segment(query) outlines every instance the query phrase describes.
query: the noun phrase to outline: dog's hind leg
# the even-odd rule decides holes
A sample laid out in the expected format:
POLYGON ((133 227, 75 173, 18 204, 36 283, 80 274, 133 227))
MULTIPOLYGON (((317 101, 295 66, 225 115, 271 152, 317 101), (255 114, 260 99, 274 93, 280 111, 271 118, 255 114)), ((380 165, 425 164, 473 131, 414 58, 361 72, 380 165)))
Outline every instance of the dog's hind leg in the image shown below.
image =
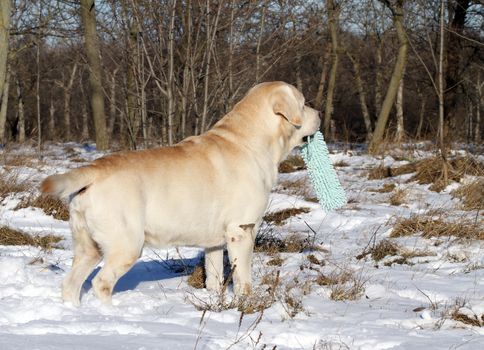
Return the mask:
POLYGON ((205 260, 206 282, 206 287, 208 290, 219 291, 222 289, 223 283, 224 274, 223 267, 223 247, 215 247, 211 248, 205 248, 205 260))
POLYGON ((89 234, 85 226, 81 214, 71 211, 71 217, 70 224, 73 235, 74 251, 74 256, 71 270, 63 280, 62 289, 62 297, 64 301, 72 303, 77 306, 80 304, 80 291, 83 283, 101 259, 101 253, 99 247, 89 234))
POLYGON ((132 234, 119 230, 115 233, 121 238, 116 241, 110 240, 108 245, 106 242, 99 241, 104 254, 104 265, 92 281, 94 291, 97 297, 104 303, 111 303, 112 293, 114 287, 119 278, 131 269, 139 257, 144 243, 144 235, 142 232, 140 236, 133 236, 132 234), (134 237, 140 237, 143 239, 137 239, 134 237))

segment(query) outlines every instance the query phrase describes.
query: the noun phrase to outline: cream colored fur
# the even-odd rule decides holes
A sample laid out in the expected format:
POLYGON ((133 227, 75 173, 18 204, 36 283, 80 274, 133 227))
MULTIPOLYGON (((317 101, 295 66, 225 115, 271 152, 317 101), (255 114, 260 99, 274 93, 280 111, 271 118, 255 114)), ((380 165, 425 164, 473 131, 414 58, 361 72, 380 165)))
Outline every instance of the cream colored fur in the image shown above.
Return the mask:
POLYGON ((93 280, 94 293, 104 302, 110 302, 113 288, 118 279, 130 269, 139 257, 145 244, 156 247, 183 246, 197 246, 206 248, 206 288, 219 290, 223 282, 223 249, 226 244, 234 271, 234 290, 236 294, 249 293, 251 288, 251 260, 255 236, 268 202, 269 193, 276 181, 278 165, 294 147, 302 143, 302 138, 318 130, 320 123, 318 112, 304 105, 304 96, 292 86, 282 82, 270 82, 257 85, 223 118, 210 130, 203 135, 187 138, 175 146, 115 154, 96 160, 92 164, 61 175, 50 176, 40 185, 43 192, 70 198, 70 221, 74 242, 74 258, 71 270, 63 281, 63 300, 79 305, 81 285, 102 258, 105 264, 93 280))

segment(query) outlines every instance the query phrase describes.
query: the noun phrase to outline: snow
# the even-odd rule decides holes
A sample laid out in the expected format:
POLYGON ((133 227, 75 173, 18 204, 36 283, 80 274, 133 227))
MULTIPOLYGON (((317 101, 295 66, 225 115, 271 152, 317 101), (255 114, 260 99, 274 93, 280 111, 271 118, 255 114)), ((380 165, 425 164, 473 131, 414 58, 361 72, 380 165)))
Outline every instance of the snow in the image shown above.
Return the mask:
MULTIPOLYGON (((484 315, 484 264, 483 243, 479 241, 460 241, 447 237, 426 239, 416 235, 391 240, 409 251, 424 251, 428 254, 408 259, 412 264, 390 263, 396 258, 388 256, 376 263, 369 255, 361 259, 355 258, 373 242, 388 238, 396 218, 425 213, 433 209, 444 210, 446 219, 452 220, 467 217, 482 221, 482 215, 459 210, 459 202, 449 193, 461 184, 453 184, 441 193, 430 192, 427 186, 408 181, 408 175, 379 180, 367 180, 367 170, 382 163, 386 166, 405 164, 389 156, 379 159, 358 152, 335 149, 331 157, 334 162, 344 161, 348 166, 338 167, 337 171, 350 200, 346 207, 327 214, 315 203, 306 200, 304 196, 276 187, 271 197, 268 213, 287 208, 309 208, 310 212, 299 214, 287 220, 283 226, 265 226, 282 237, 295 232, 314 240, 321 250, 298 253, 281 253, 282 267, 266 264, 272 258, 263 253, 254 253, 254 290, 267 290, 261 283, 263 276, 278 272, 286 293, 302 303, 300 311, 291 316, 289 307, 282 297, 261 313, 242 314, 235 308, 217 312, 196 310, 196 302, 210 303, 220 297, 203 289, 197 290, 187 284, 186 267, 194 267, 201 259, 201 250, 195 248, 145 249, 139 261, 116 285, 112 305, 104 305, 94 297, 90 282, 99 268, 94 271, 83 286, 81 306, 77 308, 61 300, 60 285, 72 262, 72 241, 68 224, 45 214, 38 208, 15 209, 23 194, 8 195, 0 205, 0 226, 6 225, 31 234, 55 234, 63 237, 59 249, 45 250, 28 246, 0 246, 0 349, 198 349, 431 349, 484 349, 484 327, 473 326, 450 319, 449 314, 455 309, 471 318, 484 315), (330 299, 331 287, 313 283, 317 275, 349 270, 364 283, 364 293, 355 300, 334 301, 330 299), (370 192, 386 183, 393 183, 408 192, 406 202, 400 206, 389 205, 389 193, 370 192), (324 266, 313 265, 307 260, 310 253, 325 262, 324 266)), ((93 150, 92 146, 73 144, 51 145, 44 151, 42 160, 37 162, 35 151, 23 147, 10 151, 9 155, 32 157, 32 166, 9 167, 8 171, 17 171, 20 179, 29 181, 35 186, 46 175, 83 165, 102 154, 93 150), (73 163, 68 157, 79 159, 73 163)), ((306 171, 280 175, 280 181, 306 180, 306 171)), ((405 154, 410 158, 428 156, 425 151, 416 149, 405 154)), ((230 300, 233 296, 230 287, 225 296, 230 300)), ((0 166, 0 175, 8 169, 0 166)))

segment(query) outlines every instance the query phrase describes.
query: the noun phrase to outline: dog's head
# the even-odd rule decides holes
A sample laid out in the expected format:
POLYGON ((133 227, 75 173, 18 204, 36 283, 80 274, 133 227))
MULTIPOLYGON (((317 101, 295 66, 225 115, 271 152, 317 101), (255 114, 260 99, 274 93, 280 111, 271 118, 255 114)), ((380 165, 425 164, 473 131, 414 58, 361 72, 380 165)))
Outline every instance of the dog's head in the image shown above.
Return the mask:
POLYGON ((266 134, 269 134, 280 147, 282 158, 295 147, 303 143, 303 138, 314 133, 319 130, 321 120, 318 111, 305 105, 305 99, 301 92, 291 85, 284 82, 275 81, 258 84, 249 91, 245 99, 247 103, 256 107, 257 123, 264 129, 266 134))

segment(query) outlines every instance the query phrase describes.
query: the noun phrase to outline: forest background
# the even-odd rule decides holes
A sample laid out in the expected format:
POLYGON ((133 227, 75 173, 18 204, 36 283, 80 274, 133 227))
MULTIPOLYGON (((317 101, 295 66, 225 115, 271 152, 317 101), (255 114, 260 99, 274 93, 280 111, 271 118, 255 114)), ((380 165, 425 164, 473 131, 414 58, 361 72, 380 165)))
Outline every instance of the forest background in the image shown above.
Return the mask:
POLYGON ((201 134, 226 113, 255 83, 272 80, 283 80, 295 85, 305 95, 308 104, 321 111, 325 138, 331 141, 368 142, 372 151, 386 141, 431 140, 447 144, 456 141, 479 145, 482 138, 482 121, 484 74, 484 3, 480 0, 282 0, 278 1, 266 0, 96 0, 1 0, 0 5, 0 145, 29 142, 40 147, 47 141, 95 141, 98 149, 147 147, 153 145, 172 145, 187 136, 201 134))

